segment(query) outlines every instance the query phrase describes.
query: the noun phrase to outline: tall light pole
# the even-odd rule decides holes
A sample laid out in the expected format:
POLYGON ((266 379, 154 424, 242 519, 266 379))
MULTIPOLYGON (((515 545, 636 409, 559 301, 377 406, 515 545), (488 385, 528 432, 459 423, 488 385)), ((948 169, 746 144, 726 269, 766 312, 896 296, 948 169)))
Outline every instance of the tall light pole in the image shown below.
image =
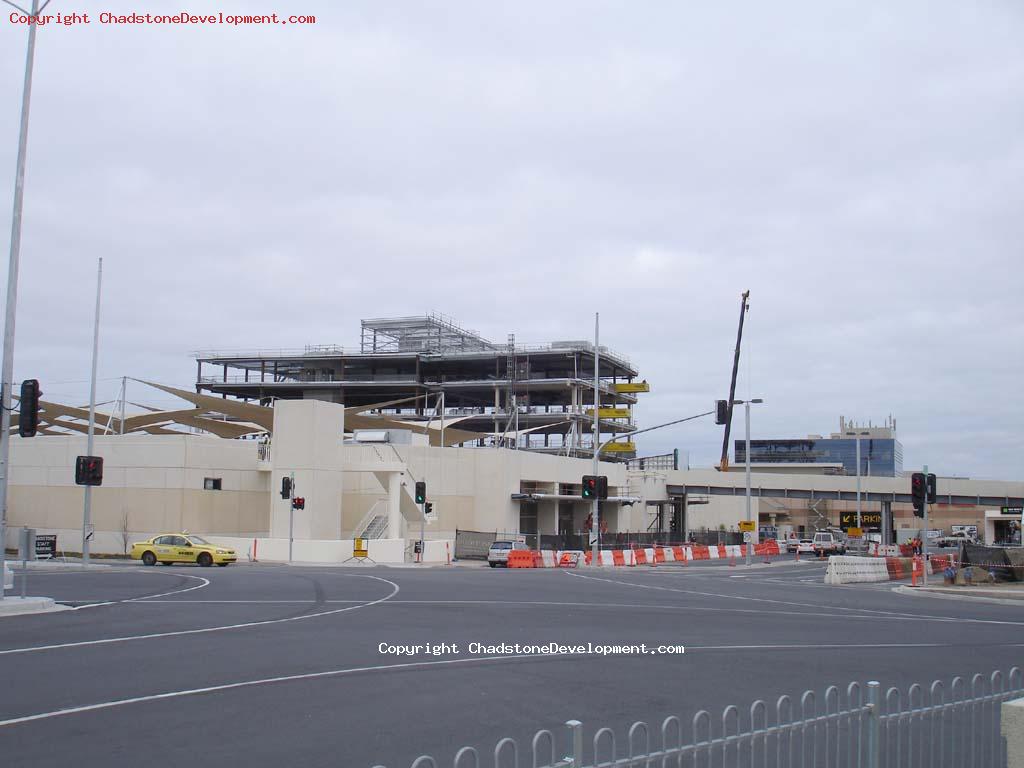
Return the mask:
MULTIPOLYGON (((97 281, 91 373, 90 399, 86 454, 92 457, 94 446, 95 420, 96 385, 98 352, 99 327, 101 300, 102 270, 102 256, 98 260, 97 281)), ((82 536, 82 550, 83 566, 89 565, 91 542, 91 505, 92 485, 86 485, 84 492, 83 523, 82 536)))
MULTIPOLYGON (((750 437, 750 403, 760 404, 765 401, 760 398, 755 398, 748 401, 734 400, 732 404, 744 404, 745 408, 745 457, 746 513, 745 519, 748 523, 752 521, 751 482, 751 472, 750 468, 751 460, 750 437)), ((745 563, 749 566, 751 562, 752 547, 751 543, 759 543, 758 528, 755 524, 753 542, 747 542, 745 563)))
MULTIPOLYGON (((592 430, 593 466, 592 472, 595 476, 599 474, 599 414, 600 398, 599 385, 600 381, 599 374, 599 313, 595 313, 594 360, 594 409, 592 430)), ((591 514, 593 538, 591 544, 592 562, 595 566, 599 564, 600 539, 599 500, 595 494, 591 514)))
POLYGON ((856 434, 856 504, 857 528, 862 530, 861 475, 861 462, 860 439, 862 435, 868 435, 871 433, 866 431, 861 431, 856 434))
MULTIPOLYGON (((0 600, 4 598, 3 581, 6 557, 6 528, 8 485, 10 470, 10 434, 15 327, 25 173, 31 90, 37 24, 29 24, 20 121, 13 204, 2 364, 0 375, 0 403, 2 407, 0 418, 0 500, 0 600)), ((37 16, 41 10, 38 0, 32 0, 32 7, 28 15, 37 16)), ((25 11, 7 0, 3 2, 21 11, 25 11)))

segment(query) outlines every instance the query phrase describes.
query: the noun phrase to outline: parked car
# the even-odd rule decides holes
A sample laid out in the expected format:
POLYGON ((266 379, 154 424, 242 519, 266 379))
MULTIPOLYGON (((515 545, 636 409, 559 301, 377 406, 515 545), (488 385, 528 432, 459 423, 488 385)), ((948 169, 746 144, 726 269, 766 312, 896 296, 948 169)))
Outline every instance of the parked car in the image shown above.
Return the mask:
POLYGON ((516 541, 501 540, 493 542, 489 549, 487 557, 489 565, 493 568, 499 565, 507 566, 508 557, 510 552, 514 550, 528 550, 529 548, 525 543, 516 541))
POLYGON ((946 536, 941 536, 931 541, 932 544, 940 548, 949 547, 959 547, 961 542, 966 542, 976 544, 978 539, 964 531, 958 531, 946 536))
POLYGON ((844 554, 846 550, 846 546, 845 541, 841 540, 836 534, 830 531, 819 531, 815 533, 813 541, 813 551, 820 556, 835 554, 844 554))
POLYGON ((211 544, 195 534, 162 534, 149 540, 133 543, 130 553, 132 559, 141 560, 146 567, 158 564, 169 565, 176 562, 195 563, 206 568, 215 564, 222 567, 237 561, 237 557, 234 549, 211 544))

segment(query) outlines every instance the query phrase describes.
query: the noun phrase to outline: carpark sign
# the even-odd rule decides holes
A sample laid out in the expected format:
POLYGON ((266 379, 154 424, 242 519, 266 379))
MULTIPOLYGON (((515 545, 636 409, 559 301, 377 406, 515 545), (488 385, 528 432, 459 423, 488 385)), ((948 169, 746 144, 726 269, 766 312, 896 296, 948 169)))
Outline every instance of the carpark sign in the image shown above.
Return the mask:
POLYGON ((57 535, 37 535, 35 538, 35 555, 37 559, 55 559, 57 550, 57 535))

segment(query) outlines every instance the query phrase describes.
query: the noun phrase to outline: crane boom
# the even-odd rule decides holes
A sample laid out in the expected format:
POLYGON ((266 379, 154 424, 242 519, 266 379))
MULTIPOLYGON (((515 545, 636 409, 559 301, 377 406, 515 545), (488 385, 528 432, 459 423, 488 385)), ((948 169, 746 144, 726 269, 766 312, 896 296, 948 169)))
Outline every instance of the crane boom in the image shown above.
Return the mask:
POLYGON ((719 467, 720 471, 728 471, 729 464, 728 451, 734 402, 742 335, 745 315, 749 307, 747 302, 751 291, 747 290, 741 296, 741 306, 731 379, 727 409, 727 415, 725 425, 721 460, 719 467))

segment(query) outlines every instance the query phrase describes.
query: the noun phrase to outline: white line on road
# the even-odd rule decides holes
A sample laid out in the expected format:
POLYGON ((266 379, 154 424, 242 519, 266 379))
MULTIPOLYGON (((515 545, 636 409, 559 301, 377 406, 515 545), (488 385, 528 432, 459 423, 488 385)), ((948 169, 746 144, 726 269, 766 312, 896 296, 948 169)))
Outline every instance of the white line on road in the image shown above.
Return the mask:
POLYGON ((60 649, 109 644, 129 641, 154 639, 206 633, 286 623, 333 615, 374 605, 385 602, 398 593, 400 589, 398 585, 386 579, 368 575, 346 574, 355 578, 365 578, 384 582, 393 587, 393 591, 384 597, 373 601, 338 609, 300 616, 241 623, 203 628, 155 633, 144 635, 126 636, 85 641, 0 650, 0 656, 60 649))
POLYGON ((137 602, 141 602, 156 598, 167 597, 173 595, 182 594, 206 587, 210 584, 209 580, 203 577, 194 576, 189 574, 175 573, 174 575, 190 579, 195 579, 202 583, 187 588, 165 592, 156 595, 94 603, 88 603, 72 607, 72 610, 79 610, 87 608, 93 608, 102 606, 137 602))
MULTIPOLYGON (((598 654, 518 654, 416 662, 348 668, 259 679, 116 700, 34 714, 0 721, 0 727, 6 727, 64 716, 79 714, 149 702, 273 684, 319 679, 364 673, 445 666, 476 662, 536 660, 592 657, 598 654)), ((865 649, 905 649, 959 647, 954 644, 930 643, 897 643, 875 644, 856 643, 852 644, 805 644, 686 646, 687 653, 694 651, 767 651, 865 649)), ((1024 644, 999 644, 1000 647, 1019 647, 1024 644)))
MULTIPOLYGON (((895 619, 946 622, 960 622, 1015 626, 1024 626, 1024 622, 926 615, 872 609, 837 606, 828 606, 829 610, 842 611, 842 614, 830 614, 848 618, 895 619), (871 615, 858 617, 854 612, 871 615)), ((665 591, 731 600, 739 600, 811 608, 821 610, 824 606, 817 604, 812 604, 747 596, 704 592, 679 588, 660 586, 588 576, 565 570, 566 575, 579 578, 638 588, 665 591)), ((824 616, 829 614, 816 614, 824 616)))
MULTIPOLYGON (((839 618, 855 620, 891 621, 913 621, 920 620, 944 623, 955 623, 962 620, 954 617, 935 617, 912 614, 889 613, 866 615, 822 612, 823 606, 816 606, 819 610, 809 611, 799 611, 768 608, 764 609, 661 604, 610 603, 555 601, 473 600, 388 600, 385 606, 413 605, 465 605, 562 607, 608 609, 647 609, 673 611, 729 613, 819 618, 839 618)), ((238 604, 271 605, 278 604, 315 605, 315 601, 299 600, 174 600, 144 601, 160 605, 179 603, 188 604, 238 604)), ((324 600, 323 604, 355 603, 361 601, 349 600, 324 600)), ((837 610, 862 610, 841 608, 837 610)), ((996 622, 1003 623, 1017 624, 1010 622, 996 622)))

